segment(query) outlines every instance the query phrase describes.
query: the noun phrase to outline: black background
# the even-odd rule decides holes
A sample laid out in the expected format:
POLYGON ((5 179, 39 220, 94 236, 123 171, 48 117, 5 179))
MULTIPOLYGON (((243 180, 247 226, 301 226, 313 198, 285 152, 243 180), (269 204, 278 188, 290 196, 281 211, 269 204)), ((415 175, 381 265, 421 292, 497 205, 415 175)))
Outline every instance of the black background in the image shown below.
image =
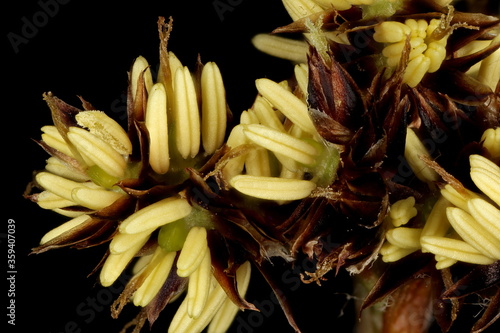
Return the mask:
MULTIPOLYGON (((293 72, 293 64, 262 54, 253 48, 250 41, 252 36, 289 23, 290 19, 279 0, 133 1, 108 2, 92 0, 82 1, 31 0, 3 6, 3 49, 1 109, 2 121, 2 195, 3 226, 0 232, 3 253, 7 253, 6 226, 9 219, 15 220, 16 278, 15 282, 16 326, 8 325, 8 332, 117 332, 137 313, 132 305, 126 307, 118 320, 110 318, 109 306, 123 286, 119 281, 113 288, 104 288, 98 284, 98 275, 88 276, 106 251, 106 245, 84 250, 62 249, 36 255, 28 254, 47 231, 64 222, 66 218, 40 208, 22 196, 34 170, 43 168, 48 155, 31 140, 40 138, 40 127, 51 123, 50 112, 41 96, 49 90, 68 103, 79 106, 78 94, 125 125, 125 90, 127 86, 127 72, 137 55, 144 55, 153 67, 158 63, 157 17, 174 17, 174 29, 168 46, 184 64, 193 67, 199 53, 203 62, 216 61, 226 83, 229 106, 236 115, 251 105, 256 93, 254 80, 264 76, 277 81, 288 78, 293 72), (11 38, 26 38, 14 46, 11 38), (59 4, 48 11, 42 4, 59 4), (214 7, 217 3, 229 6, 218 10, 214 7), (29 30, 26 21, 36 28, 29 30)), ((296 276, 284 270, 285 284, 292 289, 293 300, 298 301, 298 322, 304 332, 349 332, 345 325, 353 321, 347 314, 353 303, 345 293, 350 291, 343 274, 324 283, 323 287, 299 284, 296 276)), ((278 306, 271 302, 271 291, 259 275, 254 273, 247 300, 265 306, 259 316, 246 312, 239 315, 230 332, 293 332, 278 306)), ((166 332, 169 321, 178 304, 171 304, 152 328, 152 332, 166 332)), ((9 300, 4 295, 2 320, 8 321, 6 305, 9 300)), ((6 273, 7 259, 5 254, 1 270, 6 273)), ((7 294, 9 286, 4 283, 3 295, 7 294)))

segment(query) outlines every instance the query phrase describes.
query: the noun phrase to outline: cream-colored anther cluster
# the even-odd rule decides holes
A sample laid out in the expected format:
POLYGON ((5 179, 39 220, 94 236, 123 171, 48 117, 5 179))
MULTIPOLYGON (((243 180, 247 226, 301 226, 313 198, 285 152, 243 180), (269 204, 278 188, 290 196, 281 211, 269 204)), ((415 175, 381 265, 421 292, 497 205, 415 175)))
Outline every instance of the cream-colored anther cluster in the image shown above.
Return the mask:
POLYGON ((393 21, 387 21, 380 24, 375 27, 374 40, 378 42, 387 44, 384 48, 382 52, 389 67, 394 68, 398 66, 400 62, 407 38, 410 39, 410 47, 409 60, 402 80, 411 87, 416 86, 422 79, 426 73, 432 73, 438 70, 446 56, 446 45, 449 34, 441 38, 436 38, 434 32, 443 22, 437 19, 432 19, 429 23, 425 20, 407 19, 404 23, 393 21))
MULTIPOLYGON (((436 261, 436 269, 443 269, 452 265, 458 261, 482 265, 488 265, 500 259, 500 227, 497 222, 500 218, 500 168, 495 162, 481 155, 470 155, 470 175, 472 180, 482 193, 476 193, 462 187, 460 191, 448 184, 442 188, 438 199, 426 219, 425 224, 422 228, 410 228, 402 226, 416 215, 415 202, 413 196, 397 202, 391 206, 388 218, 386 237, 386 241, 380 252, 383 261, 388 262, 396 261, 417 250, 434 254, 436 261)), ((496 142, 496 135, 499 129, 488 129, 483 135, 483 145, 494 159, 497 155, 490 144, 496 142)))
MULTIPOLYGON (((307 87, 307 68, 304 64, 295 66, 295 73, 300 93, 294 94, 287 82, 275 82, 269 79, 257 79, 256 84, 259 93, 252 108, 243 112, 239 124, 231 132, 227 142, 228 146, 236 150, 246 148, 245 152, 229 161, 222 171, 232 187, 244 194, 266 200, 275 200, 279 202, 302 199, 310 195, 317 185, 317 176, 324 174, 324 170, 320 168, 330 157, 335 158, 336 154, 330 154, 331 147, 327 146, 320 138, 309 115, 305 98, 307 87), (313 178, 305 179, 307 173, 311 174, 313 178)), ((327 172, 334 170, 330 167, 327 172)))

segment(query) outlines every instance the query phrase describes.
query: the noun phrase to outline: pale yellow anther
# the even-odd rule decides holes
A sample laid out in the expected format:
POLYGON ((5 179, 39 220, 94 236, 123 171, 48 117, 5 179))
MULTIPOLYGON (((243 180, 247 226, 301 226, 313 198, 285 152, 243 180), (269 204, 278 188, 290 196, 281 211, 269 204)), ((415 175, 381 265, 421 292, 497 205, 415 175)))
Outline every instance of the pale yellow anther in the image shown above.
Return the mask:
POLYGON ((150 264, 154 264, 154 267, 142 284, 133 295, 133 301, 134 305, 143 307, 149 304, 159 291, 163 285, 169 274, 173 265, 176 256, 175 252, 166 253, 159 247, 158 247, 150 264))
POLYGON ((303 102, 291 92, 284 88, 280 84, 268 79, 258 79, 255 83, 260 94, 266 98, 272 105, 285 115, 288 119, 308 133, 313 134, 317 133, 308 112, 307 105, 303 102))
POLYGON ((462 239, 486 256, 491 258, 500 259, 500 240, 490 234, 488 230, 479 223, 470 215, 466 212, 458 208, 452 207, 446 208, 447 217, 455 231, 462 237, 462 239))
POLYGON ((82 170, 78 169, 56 157, 50 157, 47 161, 45 168, 46 170, 52 173, 71 180, 79 182, 83 182, 90 179, 82 170))
POLYGON ((457 263, 457 260, 445 257, 439 256, 435 256, 437 262, 436 263, 435 267, 439 270, 444 269, 450 267, 456 263, 457 263))
POLYGON ((284 132, 285 129, 275 110, 272 107, 267 100, 266 100, 261 96, 257 96, 253 105, 252 109, 257 117, 258 118, 258 122, 270 128, 280 131, 284 132))
POLYGON ((428 22, 422 19, 416 20, 412 19, 409 19, 405 21, 405 25, 409 26, 412 31, 412 37, 414 37, 425 38, 427 36, 428 22))
POLYGON ((407 36, 411 34, 411 30, 410 27, 400 22, 394 21, 386 21, 381 23, 375 27, 375 32, 373 36, 374 40, 381 43, 395 43, 403 41, 407 38, 407 36))
POLYGON ((405 72, 403 76, 403 81, 407 83, 411 87, 415 87, 422 79, 427 72, 430 66, 430 59, 425 56, 421 54, 409 62, 406 68, 405 72))
POLYGON ((422 236, 445 236, 450 226, 446 216, 446 208, 451 206, 451 204, 445 197, 441 196, 434 205, 426 221, 422 231, 422 236))
POLYGON ((132 153, 132 145, 128 136, 128 135, 121 125, 101 111, 84 111, 79 113, 75 117, 79 125, 88 129, 90 133, 94 135, 110 145, 112 147, 118 152, 123 155, 128 155, 132 153))
POLYGON ((425 156, 430 157, 429 154, 424 145, 420 140, 412 128, 408 128, 406 134, 405 152, 404 154, 407 161, 417 177, 421 180, 425 182, 433 182, 438 180, 439 176, 433 169, 429 168, 425 162, 419 156, 425 156))
MULTIPOLYGON (((178 69, 182 69, 184 66, 178 57, 171 51, 169 51, 168 54, 168 61, 172 78, 174 77, 178 69)), ((173 85, 175 84, 175 80, 172 80, 171 84, 173 85)), ((160 78, 160 74, 159 72, 159 76, 160 78)))
POLYGON ((201 131, 203 147, 206 153, 213 154, 223 143, 226 130, 227 115, 226 114, 226 95, 221 73, 217 65, 212 62, 208 62, 203 68, 201 76, 202 115, 201 120, 201 131))
POLYGON ((111 176, 121 178, 124 174, 127 163, 123 156, 110 145, 96 136, 81 128, 71 126, 67 134, 68 138, 73 145, 77 148, 80 153, 89 159, 98 166, 105 172, 111 176))
POLYGON ((118 254, 122 253, 135 246, 154 231, 154 229, 149 229, 140 233, 132 234, 126 234, 119 232, 114 236, 109 245, 109 249, 111 254, 118 254))
POLYGON ((441 25, 441 20, 433 19, 428 23, 424 20, 407 19, 404 24, 393 21, 384 22, 376 26, 374 37, 375 41, 388 44, 383 50, 382 54, 386 57, 388 66, 393 68, 398 66, 404 49, 407 36, 410 36, 410 46, 409 61, 402 81, 411 87, 415 87, 422 79, 427 72, 431 73, 437 71, 446 57, 446 45, 449 34, 439 39, 434 39, 433 33, 436 28, 441 25))
POLYGON ((72 194, 73 189, 80 187, 91 187, 98 188, 95 184, 89 182, 83 183, 78 182, 64 178, 60 176, 52 174, 48 172, 39 172, 35 177, 37 183, 42 187, 48 191, 54 194, 67 200, 73 201, 72 194))
POLYGON ((141 274, 147 270, 154 256, 154 253, 150 253, 145 255, 140 256, 134 264, 132 268, 132 274, 135 275, 141 274))
POLYGON ((74 218, 64 223, 48 232, 44 235, 40 241, 41 246, 42 245, 59 236, 85 222, 91 218, 89 215, 84 214, 74 218))
POLYGON ((269 150, 288 157, 296 161, 305 165, 310 165, 314 164, 316 158, 319 153, 315 147, 304 141, 288 134, 257 124, 251 124, 247 125, 244 125, 244 133, 249 140, 269 150))
POLYGON ((205 254, 199 266, 189 277, 188 287, 186 296, 187 302, 187 313, 192 318, 198 318, 202 312, 206 304, 209 295, 212 272, 211 267, 211 260, 210 251, 205 251, 205 254))
POLYGON ((168 128, 167 103, 167 94, 164 85, 161 83, 156 83, 152 88, 147 103, 145 119, 146 128, 148 129, 149 139, 149 164, 156 173, 163 174, 167 172, 170 166, 168 128))
POLYGON ((125 219, 121 224, 119 228, 120 232, 130 234, 136 234, 141 232, 159 227, 165 224, 173 222, 186 216, 191 212, 192 208, 188 201, 182 198, 170 197, 154 203, 136 212, 125 219))
MULTIPOLYGON (((240 155, 229 160, 226 164, 223 169, 223 174, 225 179, 230 179, 236 175, 240 174, 243 171, 246 157, 245 155, 240 155)), ((243 125, 236 125, 231 131, 228 138, 226 143, 229 148, 235 148, 248 142, 243 130, 243 125)))
POLYGON ((433 236, 423 236, 421 240, 422 249, 428 252, 445 257, 460 261, 474 264, 487 265, 491 264, 496 260, 486 256, 465 241, 443 237, 433 236))
POLYGON ((258 148, 250 151, 247 155, 245 160, 245 164, 246 174, 256 176, 271 176, 271 166, 269 157, 269 153, 266 149, 258 148))
POLYGON ((253 110, 246 110, 242 112, 240 116, 240 124, 244 125, 251 124, 258 124, 259 122, 259 120, 256 114, 253 110))
POLYGON ((73 201, 79 205, 94 210, 99 210, 109 206, 124 195, 117 192, 101 189, 93 189, 86 187, 79 187, 72 190, 71 196, 73 201))
POLYGON ((432 73, 438 70, 446 56, 446 48, 441 45, 440 43, 432 42, 428 44, 428 48, 425 50, 424 55, 428 58, 430 59, 430 63, 428 71, 430 73, 432 73))
POLYGON ((494 162, 500 162, 500 127, 495 128, 490 128, 485 131, 484 132, 481 138, 482 146, 489 151, 487 152, 494 162))
POLYGON ((307 58, 308 46, 306 42, 300 40, 296 40, 268 34, 257 34, 252 39, 253 46, 260 51, 275 57, 291 61, 297 63, 303 63, 307 62, 307 58))
POLYGON ((420 240, 422 229, 414 228, 401 227, 388 230, 386 234, 387 241, 396 246, 403 249, 416 249, 420 248, 420 240))
MULTIPOLYGON (((482 61, 480 67, 478 75, 478 80, 482 83, 488 85, 494 92, 500 81, 500 49, 497 49, 495 52, 482 61)), ((491 41, 491 45, 493 45, 500 42, 500 33, 491 41)))
POLYGON ((480 155, 471 155, 469 159, 470 160, 471 170, 470 174, 472 179, 478 188, 492 200, 498 205, 500 205, 500 167, 491 161, 484 157, 480 155))
POLYGON ((46 209, 53 209, 66 207, 75 205, 74 201, 63 198, 51 192, 47 191, 42 191, 44 192, 39 193, 36 198, 36 202, 41 208, 46 209))
POLYGON ((405 44, 404 40, 403 42, 394 43, 387 46, 382 50, 382 54, 387 58, 386 61, 388 66, 391 67, 395 67, 399 64, 401 56, 401 53, 404 48, 405 44))
POLYGON ((111 286, 121 274, 125 268, 136 254, 142 248, 149 238, 149 234, 138 239, 135 245, 124 252, 117 254, 111 254, 107 257, 105 262, 101 270, 100 276, 100 280, 101 284, 105 287, 111 286))
POLYGON ((192 274, 198 267, 201 263, 205 255, 205 253, 209 251, 207 243, 207 230, 203 227, 195 227, 197 226, 191 228, 187 236, 184 244, 179 256, 177 263, 177 274, 182 277, 186 277, 192 274))
MULTIPOLYGON (((207 333, 213 333, 226 332, 229 328, 232 323, 234 318, 239 310, 239 307, 234 304, 233 301, 227 298, 220 309, 216 314, 210 323, 207 333)), ((237 289, 240 295, 244 297, 247 291, 249 285, 251 274, 251 265, 248 261, 243 264, 237 269, 236 274, 237 289)))
POLYGON ((469 213, 473 216, 476 221, 483 227, 494 237, 500 241, 500 210, 485 200, 480 198, 475 198, 468 201, 467 204, 469 213))
POLYGON ((201 129, 199 112, 196 89, 190 72, 187 66, 179 69, 175 72, 174 83, 174 95, 173 112, 175 120, 175 136, 177 149, 183 158, 193 157, 198 154, 200 147, 201 129))
POLYGON ((294 66, 294 74, 297 81, 297 83, 304 97, 304 101, 307 97, 308 89, 308 68, 307 64, 303 63, 301 63, 294 66))
POLYGON ((190 317, 187 311, 188 303, 186 298, 179 307, 170 324, 168 331, 170 333, 178 333, 201 332, 209 323, 227 298, 226 294, 222 288, 212 276, 212 282, 211 280, 212 287, 204 308, 200 315, 196 319, 190 317))
POLYGON ((479 195, 469 190, 465 189, 465 193, 460 193, 451 186, 447 184, 441 191, 442 196, 452 203, 454 205, 460 208, 465 211, 468 211, 467 201, 474 198, 479 198, 479 195))
POLYGON ((74 157, 73 153, 67 143, 61 135, 55 126, 51 125, 41 127, 43 134, 41 135, 42 141, 52 148, 57 150, 70 157, 74 157))
POLYGON ((239 125, 234 126, 229 135, 226 143, 229 147, 234 148, 246 143, 248 141, 244 133, 244 130, 243 125, 239 124, 239 125))
POLYGON ((230 181, 231 186, 240 192, 253 197, 270 200, 297 200, 302 199, 310 195, 312 191, 316 188, 316 184, 312 181, 295 179, 289 179, 273 177, 261 177, 245 175, 239 175, 232 178, 230 181))
POLYGON ((396 227, 406 224, 410 219, 417 215, 417 209, 414 207, 415 203, 415 198, 412 196, 398 201, 391 205, 389 215, 391 219, 392 224, 396 227))
POLYGON ((388 242, 387 242, 381 247, 380 252, 381 256, 382 254, 382 260, 385 262, 395 262, 412 253, 416 251, 418 249, 414 248, 408 249, 399 247, 388 242))
POLYGON ((131 89, 132 97, 135 100, 137 92, 138 82, 140 76, 143 75, 145 87, 148 93, 153 85, 152 73, 151 75, 150 67, 147 61, 143 56, 138 56, 135 60, 131 70, 130 79, 130 85, 131 89))

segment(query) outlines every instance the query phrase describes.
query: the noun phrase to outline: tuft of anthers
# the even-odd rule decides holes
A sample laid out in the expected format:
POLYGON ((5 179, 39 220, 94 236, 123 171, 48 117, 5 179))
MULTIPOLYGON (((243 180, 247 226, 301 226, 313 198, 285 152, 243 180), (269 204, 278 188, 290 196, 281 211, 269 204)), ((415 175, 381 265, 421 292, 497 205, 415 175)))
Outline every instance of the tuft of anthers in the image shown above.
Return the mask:
MULTIPOLYGON (((384 261, 389 262, 396 261, 417 250, 431 253, 435 255, 437 269, 444 269, 454 264, 458 261, 481 265, 488 265, 500 259, 500 227, 497 222, 500 218, 500 167, 488 158, 473 153, 470 157, 470 176, 475 185, 480 189, 482 193, 476 193, 462 187, 458 188, 448 184, 441 189, 439 198, 434 204, 422 228, 406 228, 401 226, 407 223, 409 219, 416 215, 415 200, 411 197, 403 201, 398 201, 392 205, 388 219, 393 223, 386 233, 386 242, 380 252, 384 261)), ((483 138, 490 137, 497 129, 489 129, 483 133, 483 138)), ((488 141, 483 140, 483 144, 488 141)))
POLYGON ((434 32, 443 25, 442 19, 432 19, 428 22, 423 19, 406 19, 404 23, 395 21, 385 21, 377 25, 373 37, 375 41, 386 44, 382 52, 388 67, 394 68, 399 65, 407 40, 409 38, 410 47, 409 58, 402 81, 411 87, 415 87, 422 79, 426 73, 432 73, 437 71, 446 57, 446 46, 449 33, 442 36, 434 32))
POLYGON ((310 196, 317 186, 327 186, 334 180, 339 162, 339 156, 337 148, 323 140, 316 130, 309 115, 305 99, 307 93, 304 82, 307 78, 307 68, 296 64, 295 71, 298 87, 298 94, 294 94, 286 81, 280 83, 267 79, 256 79, 256 86, 259 93, 251 109, 244 111, 241 116, 240 123, 231 132, 227 142, 228 146, 236 150, 246 145, 249 147, 246 153, 230 160, 222 171, 229 185, 243 194, 260 199, 271 200, 281 203, 302 199, 310 196))
MULTIPOLYGON (((72 246, 83 248, 109 241, 109 250, 103 259, 99 277, 102 286, 111 286, 131 263, 139 256, 133 277, 113 307, 115 317, 129 300, 147 312, 151 303, 165 302, 187 290, 185 299, 171 323, 170 332, 200 332, 215 318, 211 331, 227 330, 239 307, 233 303, 237 292, 241 304, 250 279, 250 262, 240 262, 233 267, 238 268, 233 286, 223 288, 214 276, 211 253, 208 242, 208 233, 215 230, 212 214, 199 206, 189 196, 187 169, 195 170, 203 166, 224 144, 228 113, 224 85, 220 71, 215 63, 198 64, 197 73, 192 73, 163 44, 159 55, 163 59, 157 82, 153 79, 148 61, 140 55, 132 65, 129 80, 129 132, 102 111, 87 110, 89 103, 84 102, 85 111, 66 104, 51 94, 44 95, 54 118, 54 125, 43 127, 41 146, 53 156, 47 162, 47 169, 35 175, 36 186, 42 188, 42 192, 28 196, 42 208, 51 209, 72 219, 44 235, 36 253, 55 247, 72 246), (175 280, 171 295, 161 294, 162 287, 171 280, 175 280), (232 288, 238 288, 230 301, 227 294, 232 288)), ((167 42, 170 26, 159 21, 161 40, 167 42)), ((145 322, 138 321, 136 325, 140 328, 145 322)))

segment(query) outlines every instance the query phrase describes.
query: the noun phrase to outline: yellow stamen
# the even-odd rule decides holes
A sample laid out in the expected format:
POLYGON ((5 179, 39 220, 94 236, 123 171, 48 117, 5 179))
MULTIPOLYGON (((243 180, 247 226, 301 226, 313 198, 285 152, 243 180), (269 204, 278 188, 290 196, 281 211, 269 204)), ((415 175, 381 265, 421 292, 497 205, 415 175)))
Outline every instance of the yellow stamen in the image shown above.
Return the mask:
POLYGON ((90 132, 92 134, 111 145, 117 152, 123 155, 128 155, 132 153, 132 145, 126 132, 121 125, 101 111, 84 111, 77 114, 75 118, 80 126, 87 128, 90 132))
POLYGON ((154 229, 150 229, 136 234, 126 234, 119 232, 114 236, 109 245, 109 249, 111 254, 118 254, 123 253, 131 248, 135 246, 154 231, 154 229))
POLYGON ((500 167, 495 164, 491 161, 484 157, 479 155, 471 155, 469 159, 470 159, 471 170, 470 173, 472 179, 476 185, 482 192, 488 196, 498 205, 500 205, 500 167))
POLYGON ((432 236, 426 236, 421 238, 422 248, 429 252, 449 258, 459 261, 475 264, 486 265, 492 264, 495 260, 484 255, 472 246, 464 241, 449 238, 432 236))
MULTIPOLYGON (((231 324, 239 309, 233 302, 233 301, 227 298, 210 323, 207 333, 213 333, 226 332, 231 324)), ((251 274, 251 265, 247 260, 243 265, 239 267, 236 273, 237 287, 239 294, 243 297, 245 295, 249 285, 251 274)))
POLYGON ((299 40, 295 40, 278 36, 266 34, 258 34, 252 38, 252 42, 255 48, 260 51, 275 57, 291 61, 297 63, 307 63, 307 58, 308 46, 306 42, 299 40))
POLYGON ((403 249, 412 249, 414 250, 420 248, 420 240, 422 229, 402 227, 398 227, 400 228, 395 228, 387 231, 386 236, 387 239, 390 243, 403 249))
POLYGON ((107 258, 103 266, 100 274, 100 278, 101 284, 105 287, 111 286, 121 274, 125 268, 140 249, 142 248, 149 238, 149 234, 138 239, 135 245, 124 252, 117 254, 110 254, 107 258))
POLYGON ((68 200, 48 191, 43 191, 36 196, 36 202, 41 208, 46 209, 50 209, 61 208, 75 205, 75 202, 71 200, 68 200))
POLYGON ((200 315, 195 319, 190 317, 187 311, 187 298, 182 302, 172 320, 168 332, 171 333, 177 333, 200 332, 206 327, 220 308, 227 297, 224 291, 213 277, 211 283, 212 287, 204 308, 200 315))
POLYGON ((126 166, 126 161, 123 156, 107 143, 103 141, 86 130, 71 126, 67 134, 68 138, 78 151, 97 165, 104 171, 111 176, 121 178, 124 174, 126 166))
POLYGON ((167 94, 164 85, 161 83, 156 83, 152 88, 148 98, 145 122, 149 135, 149 164, 156 173, 163 174, 167 172, 170 165, 170 161, 168 139, 168 127, 167 104, 167 94))
POLYGON ((451 204, 445 197, 441 196, 434 205, 427 219, 422 231, 422 236, 444 236, 448 230, 450 226, 446 216, 446 208, 451 206, 451 204))
POLYGON ((291 121, 306 132, 312 134, 316 134, 317 132, 308 113, 307 105, 292 93, 277 83, 268 79, 258 79, 255 83, 260 94, 266 98, 269 102, 281 112, 291 121))
POLYGON ((230 180, 230 184, 237 190, 249 196, 270 200, 297 200, 302 199, 310 195, 312 191, 316 188, 316 184, 312 181, 295 179, 289 179, 273 177, 261 177, 245 175, 239 175, 234 177, 230 180))
POLYGON ((192 227, 189 232, 187 236, 183 247, 180 253, 177 263, 177 274, 182 277, 186 277, 192 274, 198 267, 201 263, 204 258, 205 253, 209 251, 207 243, 207 230, 203 227, 192 227))
POLYGON ((198 154, 200 146, 200 124, 199 111, 196 91, 192 77, 187 66, 177 70, 175 74, 174 88, 174 104, 173 108, 175 120, 176 138, 176 145, 180 154, 184 158, 193 157, 198 154))
POLYGON ((121 224, 119 228, 120 232, 128 234, 136 234, 141 232, 159 227, 165 224, 173 222, 186 216, 191 212, 192 208, 190 204, 185 199, 174 197, 170 197, 152 204, 140 210, 126 218, 121 224))
POLYGON ((152 85, 153 87, 153 82, 151 73, 149 65, 147 61, 144 57, 140 56, 136 58, 133 64, 130 77, 131 91, 133 99, 135 100, 137 94, 137 90, 139 77, 144 72, 144 81, 147 92, 150 92, 152 85))
POLYGON ((85 187, 79 187, 74 189, 73 188, 71 195, 74 202, 84 207, 95 210, 99 210, 109 206, 124 195, 117 192, 100 189, 93 189, 85 187))
POLYGON ((220 71, 215 63, 209 61, 203 68, 201 76, 202 113, 202 117, 201 130, 203 146, 205 153, 212 154, 223 144, 226 128, 226 122, 227 118, 226 111, 226 101, 224 85, 220 71))
POLYGON ((187 299, 187 313, 192 318, 198 318, 201 314, 206 304, 209 295, 212 272, 211 269, 211 260, 210 251, 205 251, 205 254, 199 266, 189 277, 189 281, 186 299, 187 299))
POLYGON ((446 211, 448 219, 456 232, 462 237, 462 239, 471 245, 487 257, 500 259, 500 240, 491 235, 488 230, 483 227, 470 215, 459 208, 449 207, 446 211))
POLYGON ((391 219, 392 224, 396 227, 400 227, 400 226, 405 224, 412 218, 417 215, 417 209, 414 207, 415 203, 415 198, 411 196, 405 199, 398 201, 391 205, 389 215, 391 219))
POLYGON ((421 160, 420 156, 425 156, 430 157, 429 153, 412 128, 407 128, 406 136, 405 153, 405 158, 417 177, 421 180, 425 182, 433 182, 438 180, 439 176, 433 169, 429 168, 425 162, 421 160))
POLYGON ((74 218, 53 229, 45 234, 42 238, 40 242, 41 246, 42 245, 59 236, 68 231, 85 222, 90 219, 89 215, 84 214, 74 218))
POLYGON ((154 267, 142 284, 133 295, 133 301, 134 305, 143 307, 149 304, 150 302, 156 295, 163 285, 169 274, 173 265, 176 256, 175 252, 166 253, 159 247, 158 247, 150 264, 154 267))
POLYGON ((244 132, 247 138, 253 142, 269 150, 279 154, 284 155, 296 161, 305 165, 313 165, 318 154, 318 152, 315 147, 306 142, 288 134, 271 129, 262 125, 254 124, 244 125, 244 132))

